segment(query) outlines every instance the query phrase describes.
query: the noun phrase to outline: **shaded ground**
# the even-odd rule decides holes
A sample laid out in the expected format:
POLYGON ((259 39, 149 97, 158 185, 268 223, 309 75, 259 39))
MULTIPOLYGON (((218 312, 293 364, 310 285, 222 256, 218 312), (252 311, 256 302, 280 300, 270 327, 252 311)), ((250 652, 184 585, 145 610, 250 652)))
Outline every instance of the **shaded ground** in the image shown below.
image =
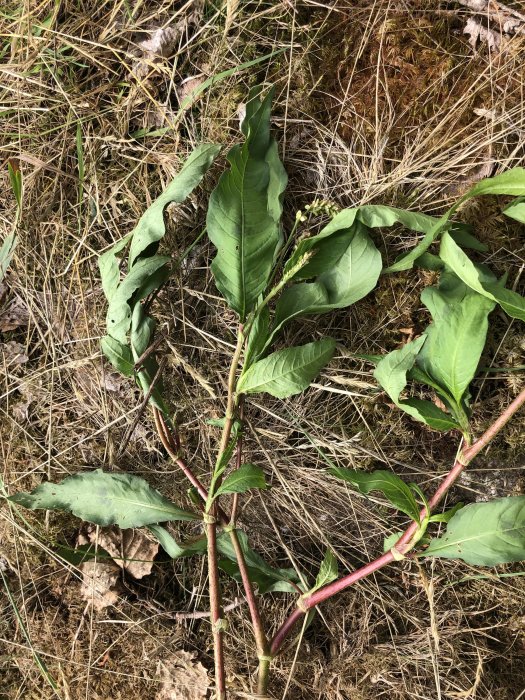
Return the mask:
MULTIPOLYGON (((213 4, 182 6, 172 2, 65 2, 8 3, 0 10, 2 211, 0 227, 9 233, 15 204, 7 183, 7 158, 18 159, 26 183, 19 245, 0 301, 15 319, 2 334, 1 445, 5 488, 11 492, 90 467, 125 469, 144 476, 171 497, 185 500, 186 485, 161 450, 148 413, 142 417, 124 451, 121 444, 141 401, 131 384, 109 372, 97 345, 104 326, 104 301, 98 278, 96 256, 131 229, 143 210, 175 173, 193 144, 207 139, 225 143, 238 138, 237 108, 250 86, 265 80, 276 84, 275 128, 290 177, 286 224, 289 231, 297 209, 319 196, 343 206, 378 201, 436 212, 481 173, 522 163, 525 116, 523 105, 523 39, 515 39, 504 54, 489 54, 483 45, 474 53, 462 31, 468 12, 446 2, 246 3, 224 36, 225 14, 213 4), (178 42, 168 57, 135 67, 144 30, 180 22, 178 42), (205 91, 192 107, 179 112, 187 79, 201 80, 283 47, 286 51, 205 91)), ((287 340, 312 338, 327 330, 340 341, 337 359, 306 395, 284 402, 258 397, 248 405, 247 459, 265 467, 272 491, 247 500, 241 519, 253 543, 269 562, 314 575, 328 543, 337 551, 341 569, 354 567, 380 552, 382 539, 403 522, 378 504, 365 501, 325 474, 320 450, 340 466, 387 467, 426 486, 452 462, 455 440, 420 427, 386 403, 376 390, 369 366, 347 355, 392 350, 423 324, 418 295, 431 274, 419 271, 383 278, 374 293, 348 311, 291 325, 287 340)), ((367 700, 373 698, 466 698, 516 700, 525 688, 524 577, 462 581, 477 572, 465 565, 441 562, 393 566, 324 607, 299 644, 291 643, 275 666, 274 697, 367 700)), ((124 579, 117 606, 95 614, 81 598, 77 572, 52 556, 58 543, 74 546, 80 523, 64 515, 23 514, 26 521, 4 506, 0 530, 1 564, 4 576, 0 620, 2 692, 8 699, 56 696, 39 669, 44 662, 61 698, 117 699, 134 695, 153 700, 161 688, 156 666, 182 648, 212 668, 211 633, 206 620, 174 621, 171 612, 207 610, 206 575, 201 559, 169 564, 160 554, 151 576, 139 581, 124 579)), ((187 451, 200 475, 206 476, 216 437, 205 421, 220 414, 234 321, 218 298, 207 267, 212 251, 202 242, 157 301, 156 313, 169 337, 167 383, 187 451), (213 402, 203 379, 221 399, 213 402), (174 347, 191 369, 178 362, 174 347)), ((523 492, 523 420, 517 419, 477 462, 451 498, 472 499, 523 492)), ((499 215, 501 204, 490 199, 466 205, 461 214, 489 246, 492 266, 523 292, 524 231, 499 215)), ((227 643, 229 681, 236 690, 251 693, 252 633, 242 606, 231 612, 227 643)), ((524 327, 496 312, 483 364, 507 369, 524 364, 524 327)), ((518 372, 502 371, 475 383, 477 434, 517 392, 523 380, 518 372)), ((206 203, 201 194, 169 217, 168 249, 180 254, 202 229, 206 203)), ((413 244, 413 234, 389 229, 376 237, 386 260, 413 244)), ((279 625, 294 602, 291 596, 270 594, 261 604, 269 625, 279 625)), ((225 579, 225 603, 242 596, 239 587, 225 579)), ((212 188, 215 172, 206 180, 204 192, 212 188)))

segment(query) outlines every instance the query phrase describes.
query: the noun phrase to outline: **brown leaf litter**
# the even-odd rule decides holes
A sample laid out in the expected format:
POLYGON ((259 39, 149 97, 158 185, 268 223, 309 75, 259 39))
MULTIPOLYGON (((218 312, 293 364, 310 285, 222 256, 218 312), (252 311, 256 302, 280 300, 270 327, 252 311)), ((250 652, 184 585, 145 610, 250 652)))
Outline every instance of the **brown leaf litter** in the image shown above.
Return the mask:
POLYGON ((151 574, 154 559, 158 552, 160 546, 153 541, 143 531, 130 529, 122 530, 116 526, 105 528, 100 528, 90 525, 85 533, 80 533, 77 539, 77 545, 93 544, 110 555, 113 560, 101 559, 95 559, 83 563, 79 566, 83 576, 80 592, 82 598, 92 605, 95 610, 100 611, 117 603, 122 587, 120 577, 122 571, 136 579, 141 579, 151 574))
POLYGON ((195 654, 181 650, 158 662, 156 675, 160 680, 160 688, 156 696, 156 700, 204 700, 207 696, 207 692, 209 688, 209 680, 206 668, 197 660, 195 654))

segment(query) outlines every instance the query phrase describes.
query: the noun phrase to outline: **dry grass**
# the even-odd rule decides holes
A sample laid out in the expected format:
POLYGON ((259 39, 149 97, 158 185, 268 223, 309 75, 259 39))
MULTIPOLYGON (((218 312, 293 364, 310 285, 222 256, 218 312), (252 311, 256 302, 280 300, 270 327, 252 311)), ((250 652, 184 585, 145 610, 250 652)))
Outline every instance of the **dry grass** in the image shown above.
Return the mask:
MULTIPOLYGON (((250 86, 262 80, 276 83, 275 131, 281 138, 289 180, 287 225, 297 209, 320 195, 344 206, 374 200, 436 212, 483 171, 524 162, 523 39, 515 38, 504 55, 474 54, 461 32, 465 10, 431 0, 255 3, 231 3, 228 35, 223 34, 227 12, 218 4, 76 0, 7 2, 0 8, 1 228, 9 232, 15 206, 7 184, 7 158, 19 159, 25 186, 19 243, 2 304, 18 303, 28 318, 17 328, 3 334, 3 381, 0 414, 3 481, 10 492, 89 467, 127 469, 144 476, 170 496, 184 498, 186 486, 161 451, 148 414, 142 417, 123 455, 118 448, 141 402, 132 386, 109 371, 97 347, 104 323, 104 304, 96 266, 97 255, 130 230, 145 207, 167 183, 193 145, 207 139, 225 143, 237 137, 236 109, 250 86), (208 90, 192 108, 179 112, 180 89, 186 79, 212 76, 281 47, 287 50, 271 62, 232 76, 208 90), (141 32, 180 23, 179 43, 169 57, 147 65, 145 74, 132 73, 141 32), (9 341, 20 343, 28 359, 22 365, 13 360, 9 341), (134 132, 167 127, 162 135, 134 139, 134 132)), ((287 342, 329 332, 341 342, 339 358, 304 397, 280 403, 267 398, 250 401, 247 457, 266 468, 272 491, 247 500, 241 517, 254 543, 270 562, 314 575, 328 543, 336 550, 342 570, 377 555, 383 537, 402 523, 379 504, 363 500, 324 474, 325 460, 353 467, 385 466, 428 487, 448 465, 457 447, 450 440, 415 424, 378 398, 368 366, 348 357, 348 352, 381 352, 403 341, 402 329, 421 325, 419 293, 429 274, 422 271, 384 278, 371 296, 348 311, 292 326, 287 342)), ((475 572, 463 564, 438 563, 392 567, 322 608, 316 622, 276 662, 274 697, 367 700, 371 698, 517 700, 525 686, 524 578, 458 581, 475 572)), ((201 561, 156 565, 153 576, 140 583, 128 581, 116 607, 96 615, 79 598, 78 573, 53 555, 56 542, 74 544, 79 523, 64 515, 16 514, 5 506, 0 524, 1 564, 10 596, 0 598, 0 665, 5 698, 117 699, 135 695, 147 700, 157 695, 156 663, 178 648, 196 651, 204 664, 211 666, 210 632, 206 622, 174 623, 169 612, 207 609, 206 578, 201 561), (38 665, 44 662, 59 688, 54 692, 38 665)), ((218 298, 208 268, 210 247, 202 242, 158 301, 156 313, 191 373, 165 348, 169 358, 167 382, 188 455, 199 474, 206 475, 216 438, 204 421, 221 412, 195 371, 223 398, 225 367, 231 354, 234 322, 218 298)), ((475 464, 457 494, 466 499, 521 491, 522 427, 517 420, 475 464)), ((489 247, 493 266, 519 288, 524 260, 523 232, 502 218, 493 201, 471 204, 463 212, 489 247)), ((233 611, 228 639, 228 673, 233 687, 250 694, 251 634, 243 607, 233 611)), ((524 329, 496 313, 485 361, 504 367, 523 364, 524 329)), ((519 373, 494 374, 477 383, 476 430, 480 431, 518 389, 519 373)), ((201 232, 206 198, 195 197, 171 217, 168 247, 178 253, 201 232)), ((278 595, 264 598, 262 608, 270 624, 278 625, 294 601, 278 595)), ((405 231, 387 231, 379 242, 388 260, 414 241, 405 231)), ((225 581, 226 603, 240 594, 236 586, 225 581)))

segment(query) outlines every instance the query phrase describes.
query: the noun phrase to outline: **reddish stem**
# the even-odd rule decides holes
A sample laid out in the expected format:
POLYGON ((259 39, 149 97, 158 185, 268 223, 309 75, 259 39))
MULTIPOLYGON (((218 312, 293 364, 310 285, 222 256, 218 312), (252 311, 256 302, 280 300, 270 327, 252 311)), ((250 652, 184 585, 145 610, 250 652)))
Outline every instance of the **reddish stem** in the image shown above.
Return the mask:
MULTIPOLYGON (((301 608, 296 608, 283 624, 274 637, 271 644, 271 654, 276 655, 287 637, 297 622, 309 610, 395 560, 393 550, 397 550, 400 555, 406 554, 413 546, 412 541, 418 529, 418 524, 413 522, 391 550, 377 559, 336 581, 301 599, 301 608)), ((506 409, 477 441, 462 452, 429 501, 430 512, 436 507, 467 465, 496 435, 525 403, 525 387, 506 409)), ((421 511, 421 520, 428 515, 426 508, 421 511)))

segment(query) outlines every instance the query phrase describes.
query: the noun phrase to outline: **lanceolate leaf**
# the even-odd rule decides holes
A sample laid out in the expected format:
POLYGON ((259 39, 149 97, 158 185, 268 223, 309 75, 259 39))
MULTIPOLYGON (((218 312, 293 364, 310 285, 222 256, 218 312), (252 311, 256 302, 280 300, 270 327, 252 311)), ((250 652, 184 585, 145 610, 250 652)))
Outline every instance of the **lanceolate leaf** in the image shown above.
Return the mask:
POLYGON ((129 255, 129 262, 130 268, 134 265, 138 257, 146 253, 148 257, 154 253, 159 242, 165 234, 164 209, 169 203, 182 203, 199 184, 221 149, 220 145, 208 144, 202 144, 193 151, 184 163, 182 168, 164 191, 150 206, 142 216, 133 232, 129 255))
POLYGON ((335 341, 328 338, 301 346, 289 348, 275 352, 252 365, 240 378, 237 389, 239 393, 249 394, 266 392, 278 398, 284 398, 301 392, 305 390, 321 370, 331 359, 335 350, 335 341))
POLYGON ((325 556, 321 564, 313 589, 309 592, 311 593, 320 589, 334 580, 338 578, 338 566, 337 559, 331 549, 327 549, 325 556))
POLYGON ((179 508, 153 488, 142 478, 129 474, 104 472, 99 469, 94 471, 81 473, 68 477, 58 484, 44 482, 30 493, 19 493, 8 498, 13 502, 33 510, 38 509, 63 510, 72 513, 78 517, 102 526, 106 526, 115 524, 122 528, 132 528, 172 520, 198 520, 199 516, 179 508))
POLYGON ((123 344, 110 336, 106 336, 101 339, 101 348, 103 352, 115 369, 125 376, 132 376, 134 368, 134 362, 130 347, 123 344))
POLYGON ((431 313, 433 322, 425 331, 427 338, 416 359, 417 366, 439 387, 460 406, 471 381, 475 374, 485 343, 488 327, 488 316, 494 307, 494 303, 470 289, 457 276, 446 270, 442 275, 438 287, 427 287, 420 298, 431 313))
POLYGON ((394 272, 410 269, 414 263, 429 247, 434 240, 446 230, 449 220, 463 202, 475 196, 492 194, 497 195, 503 194, 514 195, 525 195, 525 168, 514 168, 492 178, 488 178, 477 183, 464 195, 434 224, 426 231, 423 238, 414 249, 404 254, 392 265, 385 271, 394 272))
POLYGON ((449 521, 446 532, 442 537, 431 540, 430 545, 423 555, 438 557, 458 559, 474 565, 491 566, 525 560, 525 496, 518 496, 496 499, 488 502, 471 504, 460 509, 449 521))
POLYGON ((269 339, 269 331, 270 319, 268 307, 264 306, 259 312, 256 317, 250 331, 246 346, 244 365, 248 367, 260 357, 266 346, 269 339))
POLYGON ((477 267, 446 233, 441 240, 440 256, 444 261, 467 286, 489 299, 498 303, 508 315, 525 321, 525 298, 513 291, 504 288, 502 282, 497 280, 483 268, 477 267))
POLYGON ((242 493, 252 489, 265 489, 267 486, 265 479, 264 472, 262 468, 252 464, 243 464, 240 468, 235 470, 226 477, 221 485, 216 492, 216 497, 222 494, 237 493, 242 493))
POLYGON ((381 256, 368 234, 365 226, 358 222, 349 227, 336 231, 330 236, 319 239, 319 244, 313 248, 316 252, 312 260, 299 271, 295 278, 305 279, 315 275, 315 281, 295 284, 284 291, 277 303, 273 335, 288 321, 300 315, 323 313, 348 306, 363 298, 375 287, 381 271, 381 256))
POLYGON ((378 470, 368 473, 366 472, 337 467, 329 469, 329 473, 339 478, 351 483, 363 494, 367 495, 372 491, 380 491, 390 503, 397 509, 401 511, 417 522, 419 522, 420 509, 411 488, 401 479, 393 473, 385 470, 378 470))
POLYGON ((413 367, 417 356, 426 340, 426 335, 422 336, 385 356, 378 364, 374 372, 374 376, 379 383, 398 407, 416 419, 438 430, 447 430, 459 427, 457 422, 431 402, 413 398, 401 400, 400 396, 407 384, 407 374, 413 367))
POLYGON ((110 297, 107 314, 107 324, 108 334, 125 344, 131 323, 132 307, 154 289, 147 285, 153 276, 163 268, 163 279, 158 279, 159 284, 167 278, 169 270, 165 267, 170 259, 165 256, 154 256, 139 260, 110 297), (131 302, 133 296, 133 304, 131 302))
MULTIPOLYGON (((267 564, 261 556, 250 548, 246 534, 240 530, 236 530, 244 554, 251 581, 257 584, 260 593, 275 592, 286 592, 293 593, 298 590, 290 582, 297 582, 298 578, 294 569, 286 569, 274 568, 267 564)), ((217 547, 223 558, 219 560, 219 567, 238 581, 242 581, 238 567, 236 555, 228 532, 223 532, 218 536, 217 547)))
POLYGON ((502 212, 509 217, 514 219, 517 221, 525 224, 525 197, 518 197, 509 204, 502 212))
POLYGON ((258 99, 258 90, 251 95, 246 108, 246 116, 241 127, 246 138, 244 144, 233 146, 227 157, 231 167, 221 178, 209 201, 207 220, 208 235, 218 250, 211 267, 218 288, 228 303, 239 315, 242 321, 253 308, 260 294, 264 292, 269 280, 276 253, 281 244, 280 218, 282 209, 282 196, 287 183, 286 174, 277 154, 276 146, 270 135, 270 112, 273 89, 263 100, 258 99))
POLYGON ((207 541, 206 536, 202 536, 194 540, 179 544, 169 532, 162 526, 154 524, 146 526, 155 537, 165 551, 172 559, 176 559, 189 556, 205 554, 207 550, 207 541))

